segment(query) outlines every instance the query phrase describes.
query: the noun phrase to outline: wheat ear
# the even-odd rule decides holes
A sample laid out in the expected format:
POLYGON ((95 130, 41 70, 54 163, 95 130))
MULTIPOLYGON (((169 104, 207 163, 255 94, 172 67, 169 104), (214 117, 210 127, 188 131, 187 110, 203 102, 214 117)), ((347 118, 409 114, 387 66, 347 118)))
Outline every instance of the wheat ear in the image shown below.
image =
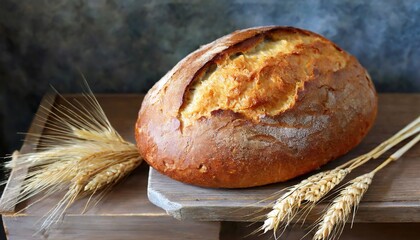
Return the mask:
POLYGON ((360 202, 360 201, 370 185, 374 174, 375 173, 371 172, 358 177, 351 181, 349 185, 340 191, 339 196, 335 198, 331 206, 327 210, 323 216, 318 229, 314 235, 313 239, 318 240, 330 239, 332 237, 339 236, 353 208, 356 208, 360 202))
POLYGON ((400 149, 393 154, 386 160, 372 171, 356 178, 351 181, 349 185, 339 192, 339 196, 335 198, 333 202, 322 217, 317 230, 313 238, 315 240, 337 239, 340 236, 351 213, 353 210, 353 219, 356 210, 362 198, 368 189, 375 174, 393 161, 398 159, 407 151, 418 142, 420 141, 420 134, 419 134, 400 149))
POLYGON ((412 122, 393 136, 383 143, 369 152, 353 159, 343 164, 332 170, 321 172, 312 176, 296 185, 292 187, 276 201, 271 210, 266 216, 266 219, 263 224, 259 229, 265 233, 268 231, 273 230, 276 237, 276 232, 279 228, 283 228, 282 233, 285 229, 298 214, 298 212, 306 208, 310 209, 325 196, 346 177, 346 175, 356 168, 362 165, 371 159, 379 157, 384 151, 384 149, 389 149, 406 139, 416 134, 420 131, 420 116, 412 122))
POLYGON ((94 192, 98 190, 98 189, 102 189, 105 185, 111 184, 116 182, 125 176, 136 168, 141 162, 137 152, 133 152, 133 156, 126 161, 116 164, 112 165, 98 173, 91 179, 85 184, 84 189, 85 192, 94 192))
POLYGON ((31 167, 28 175, 24 176, 22 189, 16 189, 19 203, 42 192, 44 198, 60 191, 66 191, 63 197, 46 215, 40 229, 42 231, 46 231, 63 216, 67 208, 71 206, 77 199, 97 193, 102 194, 104 190, 115 184, 134 170, 142 161, 135 145, 124 140, 111 125, 104 112, 85 81, 87 92, 84 96, 84 102, 70 102, 60 96, 66 105, 53 105, 48 114, 50 118, 46 127, 51 133, 39 136, 42 144, 37 147, 37 152, 19 155, 18 159, 7 163, 5 167, 17 169, 31 167))
POLYGON ((267 218, 261 228, 265 233, 270 230, 276 230, 281 226, 285 229, 294 218, 302 206, 311 206, 317 202, 339 183, 342 181, 349 171, 346 169, 334 169, 332 170, 318 173, 306 179, 294 186, 285 194, 277 200, 273 207, 273 210, 267 214, 267 218))

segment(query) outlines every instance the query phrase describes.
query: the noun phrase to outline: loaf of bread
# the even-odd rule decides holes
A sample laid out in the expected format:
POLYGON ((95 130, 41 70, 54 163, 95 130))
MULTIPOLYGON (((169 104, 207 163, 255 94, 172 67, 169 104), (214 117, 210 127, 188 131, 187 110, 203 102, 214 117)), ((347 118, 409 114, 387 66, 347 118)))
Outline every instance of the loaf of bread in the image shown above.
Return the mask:
POLYGON ((158 82, 146 95, 141 106, 135 131, 139 152, 150 165, 158 171, 174 179, 187 183, 206 187, 229 188, 240 188, 258 186, 287 180, 309 172, 346 153, 358 144, 371 128, 377 113, 377 99, 375 89, 367 72, 355 58, 324 37, 308 31, 290 27, 269 26, 237 31, 203 46, 183 59, 158 82))

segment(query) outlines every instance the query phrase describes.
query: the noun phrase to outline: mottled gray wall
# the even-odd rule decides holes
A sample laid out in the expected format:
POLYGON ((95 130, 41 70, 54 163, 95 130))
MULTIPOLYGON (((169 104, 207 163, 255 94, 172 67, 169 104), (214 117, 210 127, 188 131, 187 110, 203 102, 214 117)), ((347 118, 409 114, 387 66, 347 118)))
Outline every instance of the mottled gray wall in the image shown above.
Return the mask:
POLYGON ((331 39, 356 56, 371 74, 379 91, 406 92, 420 92, 420 81, 418 71, 420 64, 420 4, 419 0, 395 1, 356 1, 352 0, 332 1, 299 1, 295 0, 279 1, 275 0, 257 1, 188 1, 184 0, 152 1, 117 0, 97 1, 0 0, 0 131, 2 151, 9 151, 20 146, 19 137, 14 132, 26 130, 41 97, 47 90, 50 83, 63 92, 78 92, 79 70, 84 73, 95 92, 145 92, 180 59, 198 47, 234 30, 259 25, 290 25, 305 28, 319 33, 331 39))

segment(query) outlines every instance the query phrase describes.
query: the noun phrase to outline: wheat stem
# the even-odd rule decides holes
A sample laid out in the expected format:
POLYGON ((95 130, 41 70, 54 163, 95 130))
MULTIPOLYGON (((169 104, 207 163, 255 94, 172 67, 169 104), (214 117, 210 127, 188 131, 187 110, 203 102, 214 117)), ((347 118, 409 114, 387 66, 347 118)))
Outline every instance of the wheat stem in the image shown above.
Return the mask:
POLYGON ((375 172, 375 173, 379 171, 389 164, 390 163, 397 160, 406 152, 417 143, 420 141, 420 134, 418 134, 418 135, 405 145, 397 151, 394 153, 386 160, 376 168, 372 171, 375 172))
POLYGON ((375 159, 382 155, 382 154, 397 144, 390 144, 390 142, 394 142, 395 141, 399 142, 402 140, 398 141, 398 138, 400 138, 400 136, 404 136, 404 134, 410 132, 413 134, 415 134, 419 132, 420 130, 420 116, 410 123, 391 138, 384 142, 378 147, 379 149, 373 156, 375 159))

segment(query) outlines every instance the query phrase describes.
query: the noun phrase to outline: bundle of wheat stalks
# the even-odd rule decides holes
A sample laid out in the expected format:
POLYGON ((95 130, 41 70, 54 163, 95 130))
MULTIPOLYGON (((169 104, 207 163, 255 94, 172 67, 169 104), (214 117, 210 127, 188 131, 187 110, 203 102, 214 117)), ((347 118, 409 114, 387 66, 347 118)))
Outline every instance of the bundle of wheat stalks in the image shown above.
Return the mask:
POLYGON ((42 192, 44 196, 40 199, 47 198, 57 192, 65 192, 64 196, 51 211, 47 213, 45 220, 40 227, 41 232, 47 230, 55 223, 59 221, 68 207, 81 197, 90 196, 85 208, 90 204, 93 196, 96 203, 100 200, 111 186, 126 176, 142 162, 135 145, 124 140, 111 125, 99 104, 86 84, 88 93, 84 95, 85 102, 68 102, 64 105, 53 105, 49 112, 50 124, 44 127, 51 132, 38 137, 43 140, 36 150, 36 152, 21 154, 5 165, 8 169, 30 168, 28 176, 24 176, 22 189, 16 189, 19 203, 42 192))
POLYGON ((274 203, 271 211, 267 214, 264 223, 258 230, 265 233, 272 230, 276 239, 281 236, 293 220, 300 214, 305 217, 316 204, 321 200, 353 170, 372 159, 376 159, 393 147, 406 139, 416 135, 413 139, 393 154, 372 171, 362 175, 348 182, 339 192, 337 197, 335 198, 315 224, 314 230, 316 229, 313 239, 318 240, 334 239, 339 238, 350 215, 353 211, 353 216, 363 196, 368 189, 375 174, 390 163, 400 158, 403 154, 420 140, 420 116, 403 129, 371 151, 347 162, 331 170, 318 173, 285 190, 287 191, 274 203))

